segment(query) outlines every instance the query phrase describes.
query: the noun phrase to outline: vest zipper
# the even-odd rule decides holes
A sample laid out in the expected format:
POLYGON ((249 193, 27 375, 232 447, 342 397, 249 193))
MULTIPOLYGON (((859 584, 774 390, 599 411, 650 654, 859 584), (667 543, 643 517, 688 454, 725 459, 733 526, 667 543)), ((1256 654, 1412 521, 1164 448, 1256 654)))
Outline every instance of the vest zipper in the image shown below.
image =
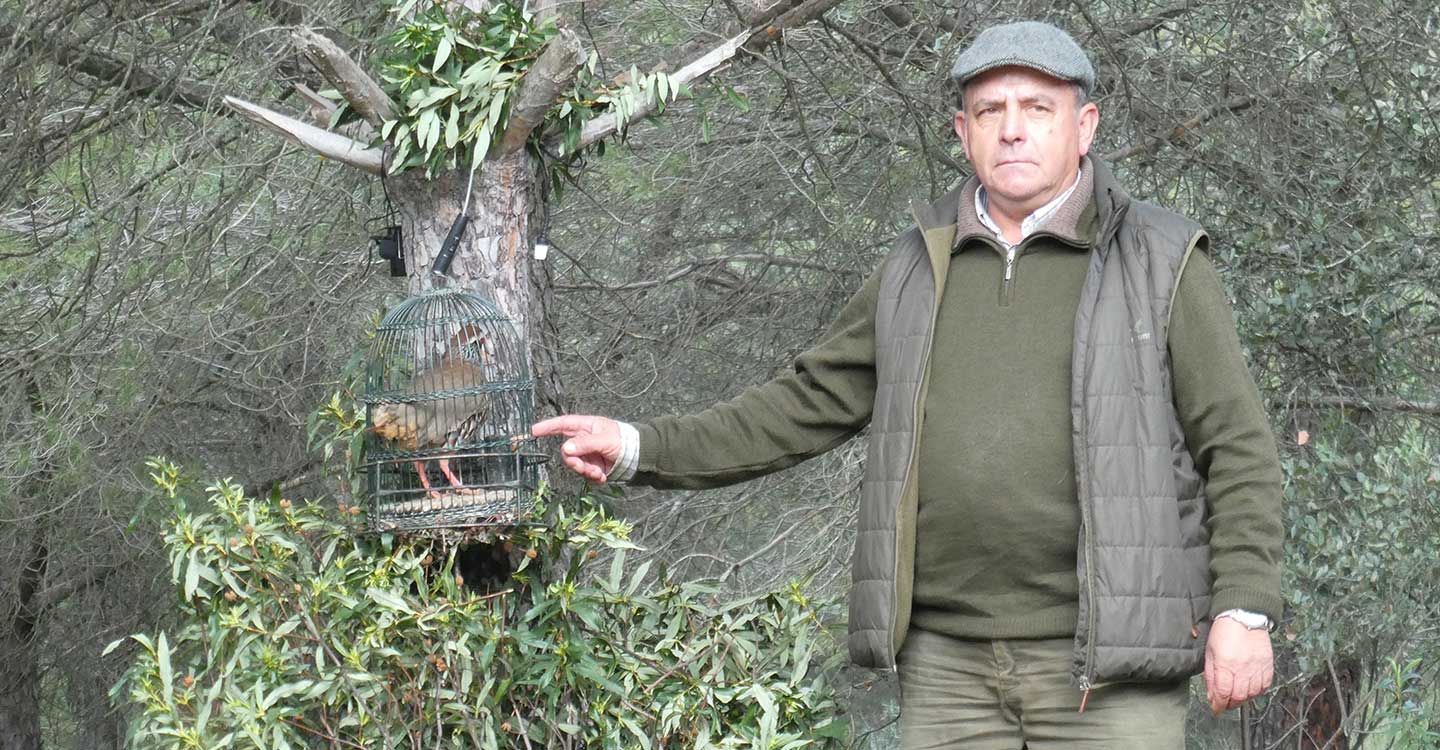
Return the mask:
POLYGON ((1004 258, 1004 270, 999 297, 999 306, 1008 307, 1013 299, 1014 277, 1015 266, 1020 248, 1016 245, 1006 247, 1004 258))
MULTIPOLYGON (((1094 546, 1093 513, 1089 483, 1087 434, 1089 427, 1089 416, 1082 403, 1081 423, 1075 433, 1077 438, 1074 445, 1077 477, 1077 492, 1082 512, 1083 549, 1079 552, 1084 555, 1086 572, 1086 589, 1087 625, 1088 629, 1083 667, 1079 676, 1078 686, 1082 692, 1080 711, 1084 711, 1093 686, 1095 652, 1098 629, 1097 625, 1098 611, 1095 592, 1096 576, 1092 551, 1094 546)), ((1102 268, 1104 248, 1112 237, 1124 212, 1120 210, 1097 235, 1096 247, 1102 254, 1102 268)))
POLYGON ((1088 492, 1081 490, 1082 523, 1084 527, 1085 548, 1081 551, 1086 561, 1086 604, 1088 612, 1087 622, 1089 631, 1087 635, 1085 661, 1078 684, 1083 694, 1079 711, 1084 712, 1093 683, 1093 677, 1098 613, 1096 603, 1094 561, 1091 552, 1094 543, 1092 527, 1093 519, 1089 506, 1088 492))

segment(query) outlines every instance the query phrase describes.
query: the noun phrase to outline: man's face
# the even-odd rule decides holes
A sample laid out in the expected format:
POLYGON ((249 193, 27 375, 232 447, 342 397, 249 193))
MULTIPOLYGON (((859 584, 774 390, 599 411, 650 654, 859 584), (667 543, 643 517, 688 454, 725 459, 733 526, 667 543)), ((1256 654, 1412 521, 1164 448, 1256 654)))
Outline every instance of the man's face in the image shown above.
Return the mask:
POLYGON ((954 125, 980 181, 1002 209, 1029 213, 1068 188, 1076 173, 1080 158, 1088 152, 1100 116, 1093 102, 1078 107, 1076 86, 1025 67, 1001 67, 984 73, 970 80, 964 90, 963 110, 956 113, 954 125))

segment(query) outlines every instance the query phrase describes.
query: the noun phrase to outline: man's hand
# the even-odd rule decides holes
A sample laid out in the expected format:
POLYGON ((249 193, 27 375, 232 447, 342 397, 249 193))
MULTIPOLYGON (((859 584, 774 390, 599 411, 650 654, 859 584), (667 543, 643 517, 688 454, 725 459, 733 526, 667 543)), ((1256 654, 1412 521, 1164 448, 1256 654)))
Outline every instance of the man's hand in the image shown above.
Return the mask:
POLYGON ((621 436, 618 422, 601 416, 566 415, 544 420, 532 426, 531 431, 534 436, 564 435, 567 439, 561 449, 564 462, 573 471, 591 482, 602 484, 620 456, 621 436))
POLYGON ((1211 709, 1217 715, 1240 705, 1268 689, 1273 682, 1273 658, 1270 634, 1264 630, 1250 630, 1240 623, 1228 617, 1220 617, 1213 622, 1207 642, 1204 675, 1211 709))

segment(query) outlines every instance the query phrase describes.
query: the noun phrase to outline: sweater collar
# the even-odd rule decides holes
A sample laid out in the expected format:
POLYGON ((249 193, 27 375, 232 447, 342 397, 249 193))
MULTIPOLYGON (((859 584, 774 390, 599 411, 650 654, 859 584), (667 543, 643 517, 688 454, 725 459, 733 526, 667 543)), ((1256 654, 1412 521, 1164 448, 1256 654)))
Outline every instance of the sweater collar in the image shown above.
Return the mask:
MULTIPOLYGON (((933 202, 915 201, 911 203, 911 212, 924 243, 937 289, 943 289, 949 264, 947 260, 959 245, 957 241, 961 234, 957 225, 958 216, 957 205, 967 199, 973 203, 973 187, 979 183, 973 177, 933 202), (971 191, 966 195, 967 186, 971 191)), ((1129 206, 1130 198, 1117 184, 1109 167, 1103 160, 1086 158, 1086 170, 1093 175, 1092 199, 1086 205, 1077 232, 1088 238, 1083 246, 1094 245, 1103 257, 1109 240, 1117 230, 1129 206)), ((1078 186, 1072 200, 1085 194, 1078 186)))
MULTIPOLYGON (((1086 156, 1082 160, 1077 182, 1059 204, 1045 206, 1027 218, 1026 223, 1035 222, 1026 236, 1039 232, 1053 235, 1077 249, 1088 249, 1093 245, 1097 226, 1097 184, 1110 177, 1107 169, 1102 176, 1097 162, 1086 156)), ((972 175, 962 186, 955 206, 957 231, 952 246, 952 251, 973 239, 1004 242, 979 214, 981 188, 977 177, 972 175)))
MULTIPOLYGON (((1089 175, 1082 164, 1075 178, 1067 188, 1047 203, 1036 209, 1021 221, 1021 240, 1032 234, 1056 214, 1086 180, 1089 175)), ((980 222, 1003 244, 1009 244, 1004 237, 1001 229, 989 212, 989 198, 987 189, 982 185, 975 190, 975 211, 980 222)))

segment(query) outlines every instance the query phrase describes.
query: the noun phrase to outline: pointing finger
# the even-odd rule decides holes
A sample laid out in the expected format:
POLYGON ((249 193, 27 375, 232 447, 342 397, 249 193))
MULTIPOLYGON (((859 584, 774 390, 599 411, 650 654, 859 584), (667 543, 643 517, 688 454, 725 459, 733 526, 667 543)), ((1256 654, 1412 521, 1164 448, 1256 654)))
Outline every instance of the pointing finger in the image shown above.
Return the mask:
POLYGON ((588 426, 588 421, 586 417, 574 415, 563 415, 539 421, 532 426, 531 431, 534 436, 539 437, 561 434, 571 436, 586 430, 588 426))

